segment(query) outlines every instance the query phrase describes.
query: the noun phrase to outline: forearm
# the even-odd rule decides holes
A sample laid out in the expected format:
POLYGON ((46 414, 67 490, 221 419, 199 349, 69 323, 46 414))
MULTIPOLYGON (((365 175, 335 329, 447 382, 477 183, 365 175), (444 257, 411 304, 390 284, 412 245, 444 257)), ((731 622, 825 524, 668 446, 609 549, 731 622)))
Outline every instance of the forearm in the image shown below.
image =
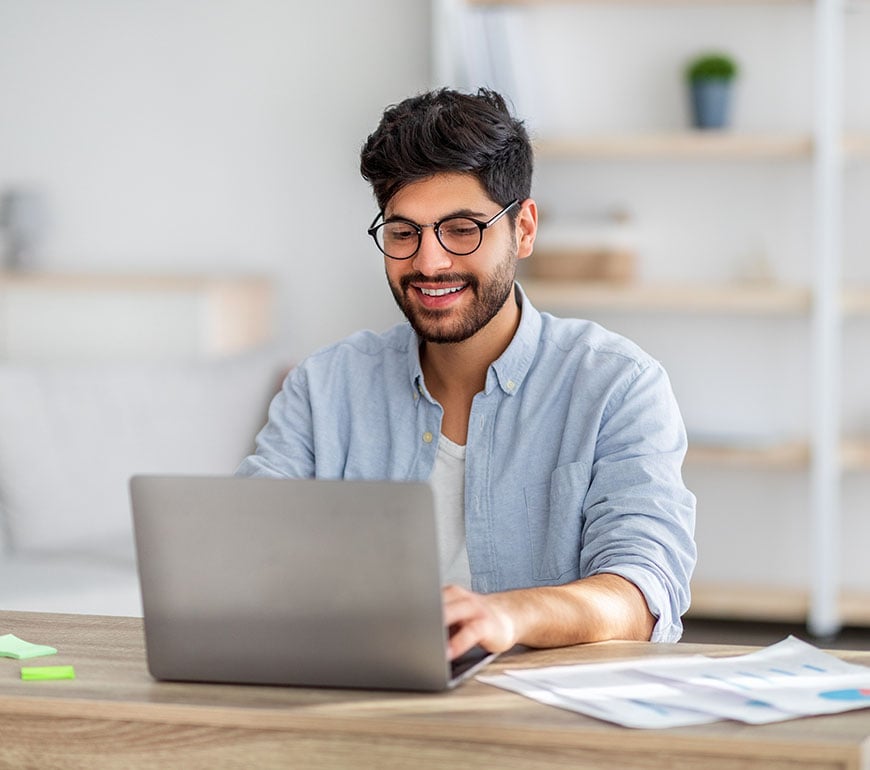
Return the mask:
POLYGON ((620 576, 612 574, 598 574, 569 584, 519 590, 493 594, 489 597, 513 622, 516 642, 533 647, 552 647, 614 639, 649 641, 656 619, 649 611, 643 595, 636 586, 620 576))
POLYGON ((450 631, 449 652, 452 658, 460 655, 476 643, 492 651, 504 651, 518 644, 534 647, 554 647, 613 639, 636 640, 649 640, 657 619, 649 612, 643 595, 637 587, 622 577, 612 574, 600 574, 564 585, 524 589, 488 594, 477 594, 451 585, 444 590, 445 618, 450 631))

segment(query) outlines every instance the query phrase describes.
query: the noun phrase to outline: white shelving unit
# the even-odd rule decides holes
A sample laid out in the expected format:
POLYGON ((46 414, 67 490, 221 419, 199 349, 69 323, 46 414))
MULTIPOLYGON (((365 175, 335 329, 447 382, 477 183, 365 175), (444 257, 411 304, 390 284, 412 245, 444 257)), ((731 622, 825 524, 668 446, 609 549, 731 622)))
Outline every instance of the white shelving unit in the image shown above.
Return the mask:
POLYGON ((841 228, 842 208, 842 148, 843 138, 841 97, 843 34, 843 0, 815 0, 815 40, 814 181, 815 185, 814 230, 813 383, 814 387, 811 466, 812 522, 811 542, 813 546, 807 623, 810 630, 819 635, 828 635, 838 631, 843 622, 839 605, 840 571, 839 547, 841 526, 840 511, 840 394, 842 311, 840 301, 842 242, 841 228))
MULTIPOLYGON (((654 315, 682 318, 705 316, 768 319, 797 319, 805 324, 810 348, 810 413, 806 421, 806 438, 786 439, 759 446, 692 444, 686 461, 689 467, 793 473, 806 478, 811 524, 806 535, 810 564, 805 589, 743 584, 739 580, 694 585, 694 609, 701 615, 800 620, 817 636, 834 634, 844 622, 870 624, 870 579, 866 591, 843 590, 840 568, 842 475, 870 472, 870 440, 843 437, 841 422, 843 320, 870 316, 870 289, 842 286, 843 165, 846 161, 860 163, 870 158, 870 135, 843 129, 844 8, 842 0, 779 0, 778 5, 802 7, 812 14, 812 57, 813 99, 810 124, 803 130, 696 132, 688 130, 540 131, 535 141, 537 165, 560 164, 569 175, 574 164, 690 163, 791 163, 805 168, 812 190, 810 263, 805 285, 744 285, 664 282, 615 285, 524 278, 523 285, 538 307, 593 316, 600 312, 654 315)), ((443 0, 433 3, 433 64, 437 85, 480 85, 463 82, 462 70, 464 13, 515 7, 527 14, 549 6, 570 4, 619 9, 625 14, 669 5, 668 0, 443 0)), ((715 7, 736 7, 751 15, 755 0, 689 0, 680 6, 698 11, 715 7)))
POLYGON ((253 276, 156 275, 22 272, 0 274, 0 361, 161 360, 180 360, 228 355, 266 344, 273 336, 273 289, 269 279, 253 276))

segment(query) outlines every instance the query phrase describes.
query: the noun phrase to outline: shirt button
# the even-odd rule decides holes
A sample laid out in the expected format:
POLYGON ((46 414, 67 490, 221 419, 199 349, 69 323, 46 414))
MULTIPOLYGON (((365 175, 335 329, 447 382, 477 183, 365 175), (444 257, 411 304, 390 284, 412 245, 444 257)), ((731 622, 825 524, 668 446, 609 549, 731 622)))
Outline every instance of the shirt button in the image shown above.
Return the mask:
POLYGON ((512 380, 508 380, 506 384, 507 388, 509 391, 513 391, 516 387, 516 383, 512 380))
POLYGON ((434 437, 432 433, 428 431, 427 431, 423 433, 422 438, 424 442, 428 444, 432 442, 434 437))

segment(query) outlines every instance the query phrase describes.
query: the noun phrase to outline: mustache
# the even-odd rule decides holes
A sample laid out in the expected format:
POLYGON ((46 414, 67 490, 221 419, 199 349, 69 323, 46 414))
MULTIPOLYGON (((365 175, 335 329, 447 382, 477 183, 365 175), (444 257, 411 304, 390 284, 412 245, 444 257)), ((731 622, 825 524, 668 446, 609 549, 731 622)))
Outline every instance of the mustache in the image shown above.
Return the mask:
POLYGON ((400 280, 400 285, 403 291, 407 291, 412 283, 447 284, 465 283, 475 292, 479 285, 479 281, 476 276, 470 274, 456 273, 440 274, 434 277, 427 276, 418 271, 403 275, 400 280))

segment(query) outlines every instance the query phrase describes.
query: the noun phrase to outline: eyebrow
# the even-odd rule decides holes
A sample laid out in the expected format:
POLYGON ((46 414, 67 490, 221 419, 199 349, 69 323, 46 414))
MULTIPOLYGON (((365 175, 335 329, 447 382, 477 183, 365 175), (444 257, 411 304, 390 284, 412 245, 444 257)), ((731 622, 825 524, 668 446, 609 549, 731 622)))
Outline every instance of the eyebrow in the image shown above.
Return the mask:
MULTIPOLYGON (((423 223, 424 224, 430 224, 435 221, 441 221, 455 217, 470 217, 478 219, 488 219, 489 217, 483 212, 467 208, 462 208, 446 214, 431 222, 423 223)), ((384 217, 384 222, 397 221, 404 221, 416 224, 421 224, 411 218, 394 212, 389 216, 384 217)))

